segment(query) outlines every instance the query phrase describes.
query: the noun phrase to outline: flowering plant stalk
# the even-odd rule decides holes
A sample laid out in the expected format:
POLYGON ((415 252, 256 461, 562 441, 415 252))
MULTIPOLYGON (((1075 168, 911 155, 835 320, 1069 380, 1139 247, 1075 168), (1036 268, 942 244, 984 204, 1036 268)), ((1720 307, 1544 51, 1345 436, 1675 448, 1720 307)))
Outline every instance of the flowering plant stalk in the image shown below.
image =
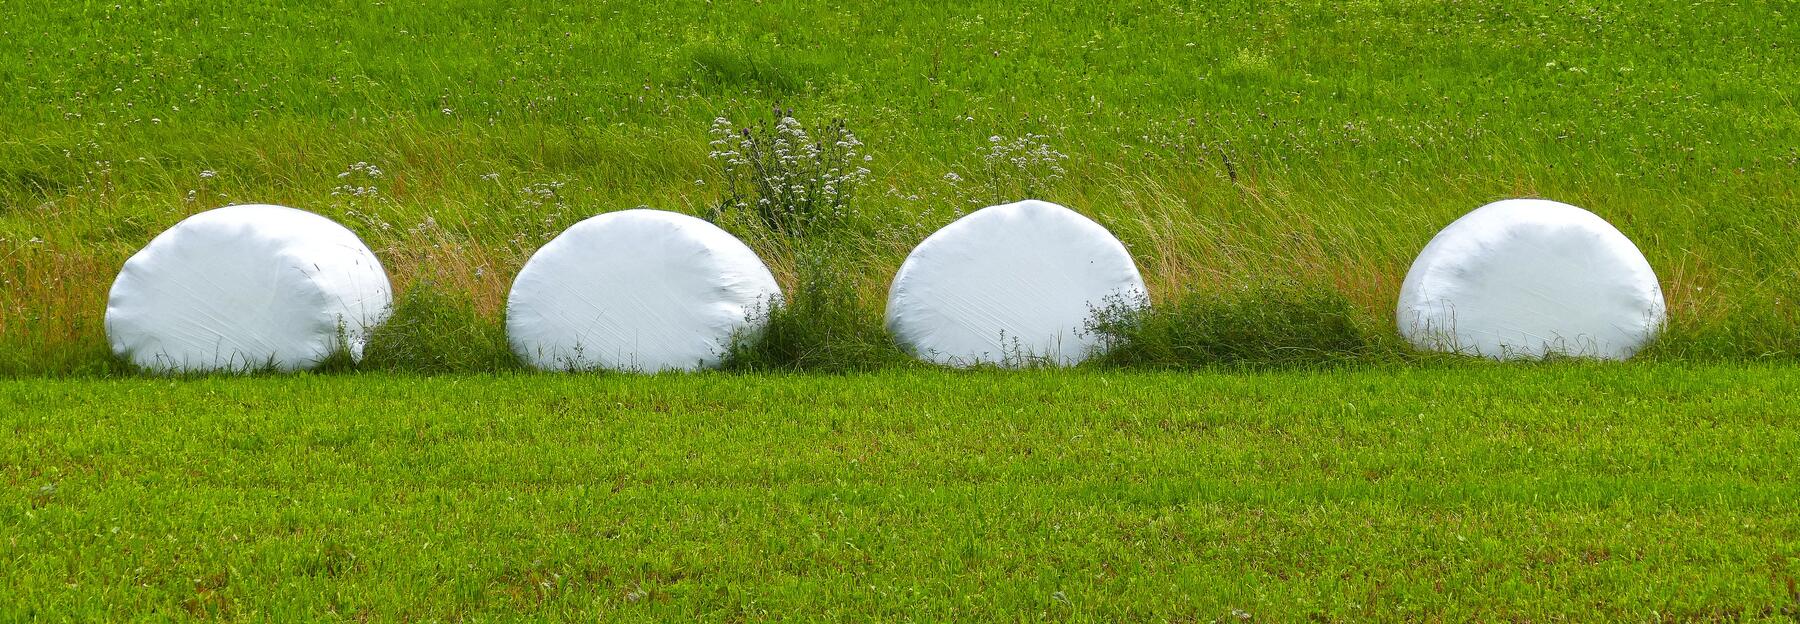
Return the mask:
POLYGON ((862 164, 873 159, 859 152, 862 144, 841 119, 834 119, 815 133, 809 133, 789 111, 775 110, 773 123, 766 121, 747 127, 736 127, 727 117, 716 118, 712 127, 711 158, 719 163, 726 190, 714 212, 715 220, 731 213, 747 214, 772 231, 792 237, 802 237, 845 221, 853 194, 870 173, 862 164))

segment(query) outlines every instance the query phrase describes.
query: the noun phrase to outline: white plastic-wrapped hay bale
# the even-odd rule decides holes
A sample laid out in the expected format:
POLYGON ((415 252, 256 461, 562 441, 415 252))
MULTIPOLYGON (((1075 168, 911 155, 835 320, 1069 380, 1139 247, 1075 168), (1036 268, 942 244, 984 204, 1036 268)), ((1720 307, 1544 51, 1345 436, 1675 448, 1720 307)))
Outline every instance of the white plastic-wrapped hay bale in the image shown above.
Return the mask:
POLYGON ((1657 336, 1665 319, 1665 304, 1659 283, 1647 260, 1629 239, 1603 219, 1583 209, 1549 200, 1521 199, 1490 203, 1460 218, 1435 236, 1416 259, 1403 283, 1397 311, 1399 331, 1418 348, 1504 359, 1528 359, 1556 355, 1622 360, 1630 357, 1657 336))
POLYGON ((735 334, 754 330, 752 314, 780 296, 779 288, 767 267, 747 245, 715 225, 690 216, 658 210, 634 209, 599 215, 573 225, 533 255, 516 278, 508 297, 506 326, 509 340, 516 353, 533 367, 548 370, 585 370, 598 368, 642 372, 716 367, 735 334))
POLYGON ((272 205, 236 205, 195 214, 160 234, 125 263, 110 291, 105 318, 106 331, 113 350, 143 368, 156 371, 238 371, 258 369, 292 370, 309 368, 342 349, 359 359, 368 332, 386 318, 392 302, 391 286, 379 261, 354 233, 325 217, 296 209, 272 205))
POLYGON ((1106 228, 1071 210, 1052 203, 1032 200, 980 209, 933 233, 910 253, 891 284, 885 323, 897 342, 920 359, 949 366, 965 367, 983 364, 1015 367, 1036 364, 1073 365, 1088 357, 1100 346, 1097 338, 1084 330, 1095 309, 1103 306, 1141 302, 1146 289, 1139 272, 1124 246, 1106 228))

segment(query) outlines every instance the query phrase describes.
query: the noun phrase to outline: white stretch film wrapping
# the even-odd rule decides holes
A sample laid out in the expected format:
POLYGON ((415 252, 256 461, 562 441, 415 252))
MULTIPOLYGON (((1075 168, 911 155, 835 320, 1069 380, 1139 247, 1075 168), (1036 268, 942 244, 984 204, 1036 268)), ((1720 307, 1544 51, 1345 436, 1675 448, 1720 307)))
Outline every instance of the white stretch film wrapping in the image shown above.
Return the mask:
POLYGON ((532 366, 547 370, 605 369, 648 372, 716 367, 735 332, 751 330, 749 315, 781 295, 769 268, 743 242, 709 222, 677 213, 638 208, 589 218, 569 228, 533 255, 516 278, 507 302, 507 332, 514 351, 532 366))
POLYGON ((932 234, 911 252, 891 284, 886 314, 886 326, 900 344, 921 359, 950 366, 1051 364, 1072 365, 1088 357, 1098 346, 1098 338, 1083 331, 1095 308, 1110 304, 1109 297, 1126 302, 1139 302, 1146 291, 1139 272, 1124 246, 1106 228, 1060 205, 1030 200, 978 210, 932 234))
POLYGON ((1630 357, 1656 336, 1665 319, 1665 304, 1658 280, 1644 256, 1622 233, 1596 215, 1576 207, 1548 200, 1522 199, 1492 203, 1463 216, 1436 235, 1415 260, 1402 286, 1397 312, 1400 333, 1419 348, 1506 359, 1539 358, 1552 354, 1622 360, 1630 357))
POLYGON ((160 371, 196 371, 261 369, 294 370, 312 367, 341 347, 359 359, 368 331, 385 319, 392 303, 391 286, 377 258, 351 231, 325 217, 292 208, 269 205, 237 205, 195 214, 159 235, 125 263, 111 290, 104 322, 112 349, 143 368, 160 371))

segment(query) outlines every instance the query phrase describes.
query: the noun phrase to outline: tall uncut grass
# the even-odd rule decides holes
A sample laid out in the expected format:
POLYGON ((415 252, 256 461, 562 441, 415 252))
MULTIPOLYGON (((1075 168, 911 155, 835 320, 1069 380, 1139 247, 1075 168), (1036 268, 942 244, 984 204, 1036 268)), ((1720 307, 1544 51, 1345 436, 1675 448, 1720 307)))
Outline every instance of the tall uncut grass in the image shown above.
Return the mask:
MULTIPOLYGON (((1087 213, 1121 237, 1142 267, 1154 303, 1256 323, 1261 283, 1305 283, 1311 301, 1342 300, 1347 321, 1388 352, 1396 290, 1415 252, 1458 215, 1495 199, 1537 195, 1582 206, 1611 221, 1640 246, 1661 278, 1671 313, 1669 329, 1646 358, 1794 360, 1799 352, 1800 111, 1790 93, 1800 81, 1800 23, 1782 3, 1209 3, 1192 7, 1083 3, 1027 8, 994 1, 932 7, 819 3, 525 7, 475 0, 453 12, 409 6, 291 8, 281 4, 53 4, 13 13, 0 41, 0 259, 0 374, 111 372, 101 323, 106 291, 124 258, 181 217, 232 203, 269 202, 309 209, 346 224, 375 248, 399 286, 402 321, 371 346, 369 367, 410 370, 489 370, 506 365, 495 342, 509 279, 535 248, 582 217, 642 205, 708 216, 732 193, 710 146, 715 118, 752 126, 779 105, 816 133, 839 118, 871 159, 854 200, 831 209, 828 256, 802 260, 787 239, 747 220, 723 221, 772 263, 797 310, 818 300, 844 319, 819 335, 771 332, 790 346, 737 360, 752 368, 856 369, 889 365, 876 314, 899 261, 924 235, 977 207, 1033 196, 1087 213), (836 293, 804 295, 803 261, 828 266, 836 293)), ((1312 317, 1275 315, 1279 324, 1231 329, 1252 336, 1312 317)), ((1312 325, 1299 335, 1336 335, 1312 325)))

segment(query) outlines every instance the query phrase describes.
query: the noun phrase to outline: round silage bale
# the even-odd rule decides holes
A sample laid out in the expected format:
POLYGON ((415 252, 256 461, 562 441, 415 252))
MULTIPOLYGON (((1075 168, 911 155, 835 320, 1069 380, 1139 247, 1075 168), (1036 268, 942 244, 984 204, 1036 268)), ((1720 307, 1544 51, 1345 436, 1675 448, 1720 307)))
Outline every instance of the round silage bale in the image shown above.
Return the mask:
POLYGON ((113 350, 141 368, 162 372, 197 371, 294 370, 308 368, 342 350, 359 359, 369 331, 386 318, 392 302, 391 287, 379 261, 354 233, 325 217, 292 208, 272 205, 236 205, 195 214, 160 234, 125 263, 110 291, 105 317, 106 331, 113 350))
POLYGON ((1106 305, 1140 305, 1146 292, 1141 276, 1125 247, 1104 227, 1065 207, 1044 201, 1029 200, 978 210, 931 234, 909 254, 891 284, 885 323, 899 344, 922 360, 949 366, 991 365, 1017 367, 1044 364, 1062 366, 1077 364, 1097 351, 1101 340, 1086 330, 1095 310, 1106 305))
POLYGON ((1568 204, 1538 199, 1516 199, 1491 203, 1463 216, 1436 235, 1414 261, 1403 284, 1396 312, 1400 333, 1414 345, 1422 349, 1506 359, 1534 359, 1554 355, 1622 360, 1630 357, 1654 339, 1665 321, 1665 303, 1658 280, 1646 258, 1627 237, 1599 216, 1568 204))
POLYGON ((747 245, 718 227, 701 219, 667 211, 636 209, 599 215, 575 224, 532 255, 515 280, 507 300, 507 334, 514 351, 531 366, 547 370, 603 369, 640 372, 701 369, 718 365, 734 337, 756 331, 757 312, 779 299, 780 291, 770 271, 747 245))

